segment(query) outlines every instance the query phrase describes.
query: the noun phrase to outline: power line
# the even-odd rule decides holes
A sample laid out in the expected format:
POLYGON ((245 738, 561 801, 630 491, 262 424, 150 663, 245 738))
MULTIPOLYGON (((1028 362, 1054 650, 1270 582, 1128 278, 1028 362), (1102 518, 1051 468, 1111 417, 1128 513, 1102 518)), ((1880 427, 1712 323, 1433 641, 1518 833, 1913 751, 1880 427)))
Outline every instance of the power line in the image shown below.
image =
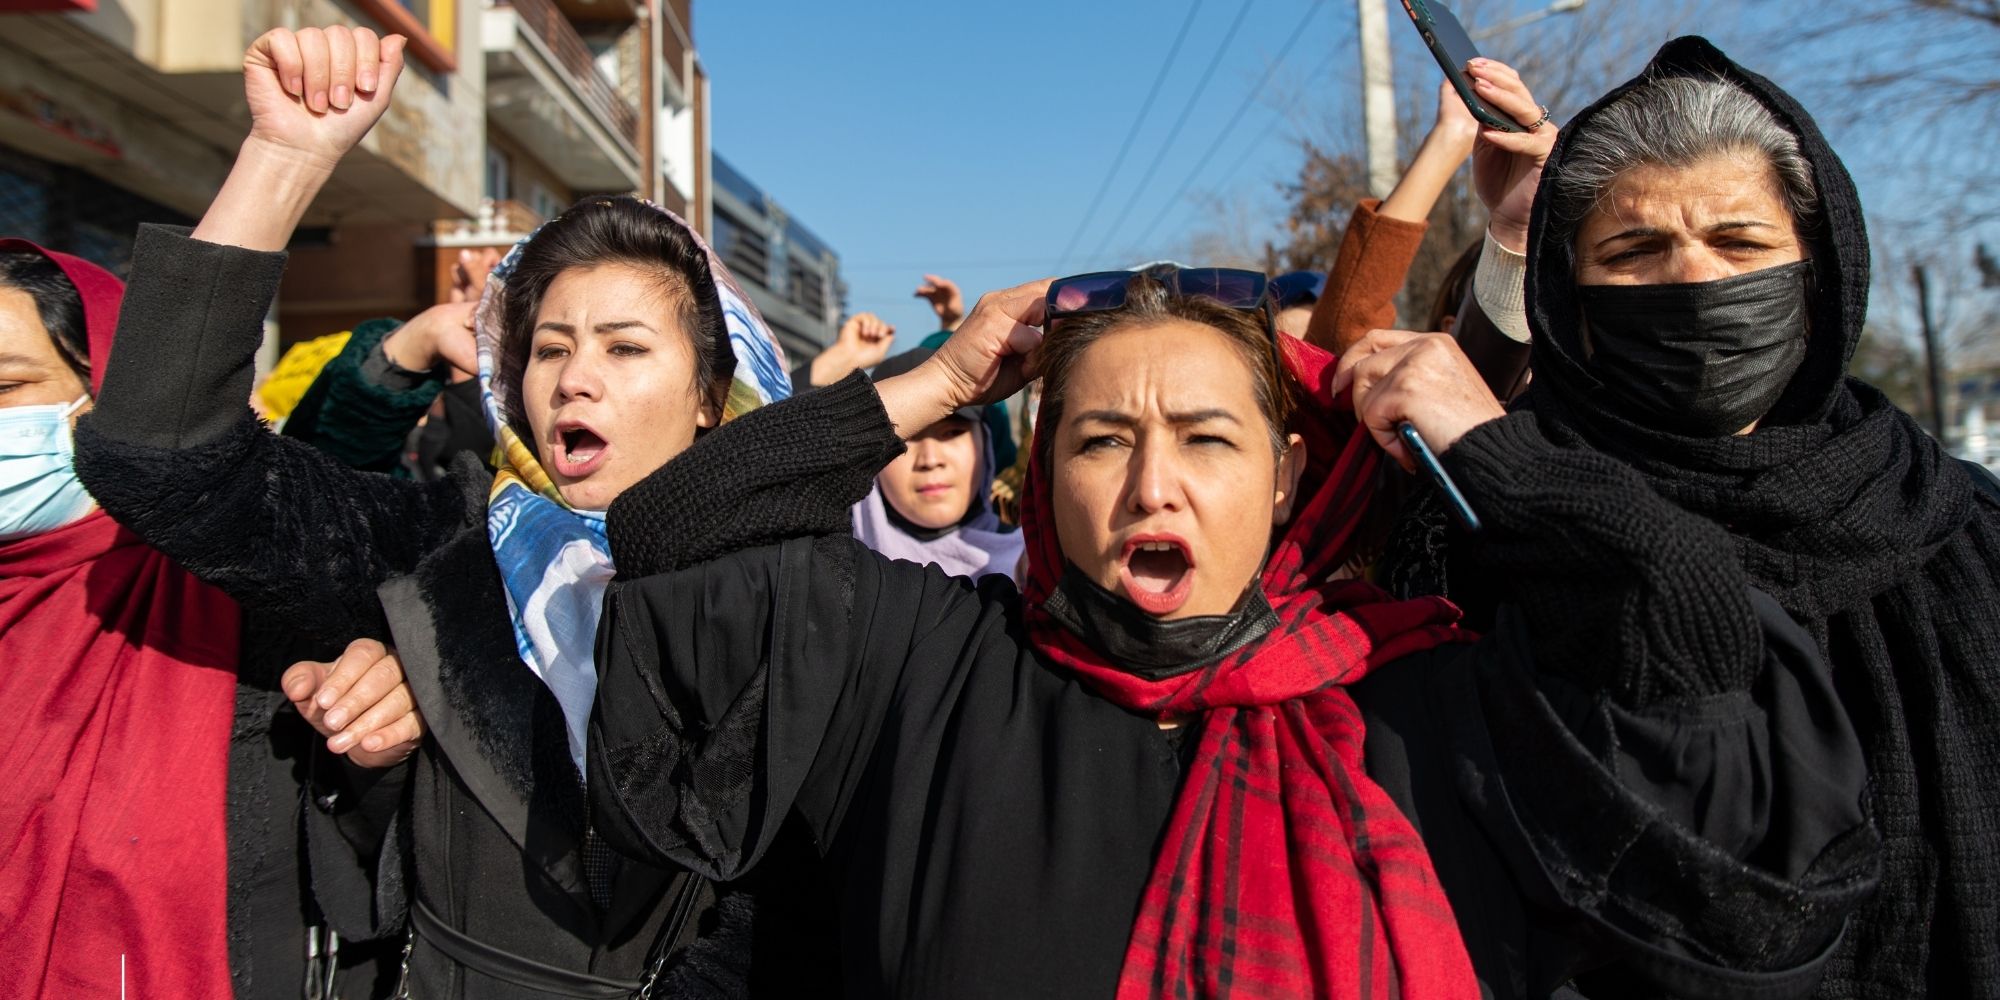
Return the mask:
POLYGON ((1303 30, 1323 5, 1323 0, 1316 0, 1305 13, 1296 29, 1267 68, 1263 76, 1251 90, 1223 129, 1199 159, 1184 181, 1146 228, 1136 242, 1143 247, 1169 211, 1186 195, 1202 171, 1225 143, 1254 102, 1282 64, 1293 46, 1303 35, 1303 30))
POLYGON ((843 262, 840 269, 844 273, 875 271, 906 271, 914 274, 931 273, 946 275, 956 271, 1012 267, 1025 268, 1037 268, 1046 265, 1046 257, 951 262, 927 261, 917 261, 906 263, 891 263, 879 262, 850 264, 843 262))
POLYGON ((1132 147, 1143 122, 1148 115, 1191 28, 1204 0, 1194 0, 1148 92, 1113 161, 1069 242, 1063 250, 1055 270, 1058 274, 1063 273, 1069 258, 1097 212, 1114 178, 1132 147))
MULTIPOLYGON (((1218 188, 1224 186, 1237 174, 1253 155, 1261 151, 1259 145, 1255 142, 1244 143, 1244 153, 1226 170, 1211 183, 1218 188)), ((1311 80, 1319 79, 1331 69, 1339 51, 1335 50, 1322 59, 1321 63, 1306 74, 1306 79, 1311 80)), ((1287 113, 1300 110, 1304 102, 1301 98, 1293 101, 1284 111, 1287 113)), ((1267 137, 1278 123, 1274 121, 1266 129, 1263 137, 1267 137)))
POLYGON ((1191 115, 1227 51, 1231 42, 1255 4, 1255 0, 1246 0, 1219 45, 1162 146, 1133 190, 1133 194, 1092 255, 1093 258, 1102 258, 1114 235, 1121 228, 1169 152, 1191 115))

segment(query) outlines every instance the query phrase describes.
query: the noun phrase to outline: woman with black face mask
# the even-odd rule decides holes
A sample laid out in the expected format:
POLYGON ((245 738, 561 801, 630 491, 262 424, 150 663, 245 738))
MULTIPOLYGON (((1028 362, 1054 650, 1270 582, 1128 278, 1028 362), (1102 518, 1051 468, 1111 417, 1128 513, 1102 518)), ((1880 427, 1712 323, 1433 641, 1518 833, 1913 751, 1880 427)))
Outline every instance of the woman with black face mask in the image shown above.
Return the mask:
MULTIPOLYGON (((1518 412, 1500 417, 1480 399, 1457 424, 1422 428, 1487 522, 1482 538, 1465 537, 1437 516, 1405 518, 1392 559, 1398 581, 1461 600, 1475 623, 1495 613, 1478 595, 1517 592, 1521 578, 1553 573, 1558 559, 1522 542, 1529 497, 1560 495, 1579 518, 1613 517, 1661 497, 1726 529, 1733 545, 1720 551, 1682 544, 1677 562, 1712 567, 1719 581, 1745 576, 1805 627, 1827 655, 1866 745, 1875 819, 1884 840, 1882 888, 1854 919, 1832 957, 1819 996, 2000 996, 2000 702, 2000 498, 1874 388, 1844 375, 1862 329, 1869 281, 1868 245, 1858 197, 1844 167, 1797 102, 1696 37, 1670 42, 1647 70, 1566 125, 1542 175, 1526 257, 1527 320, 1532 329, 1534 381, 1518 412)), ((1449 355, 1431 338, 1380 330, 1346 360, 1365 420, 1384 434, 1403 416, 1398 397, 1417 390, 1480 396, 1426 357, 1449 355)), ((1529 621, 1565 622, 1537 652, 1554 663, 1574 657, 1583 637, 1613 635, 1633 649, 1652 644, 1660 623, 1609 604, 1591 574, 1571 571, 1567 586, 1517 600, 1529 621)), ((1628 535, 1639 540, 1658 528, 1628 515, 1628 535)))

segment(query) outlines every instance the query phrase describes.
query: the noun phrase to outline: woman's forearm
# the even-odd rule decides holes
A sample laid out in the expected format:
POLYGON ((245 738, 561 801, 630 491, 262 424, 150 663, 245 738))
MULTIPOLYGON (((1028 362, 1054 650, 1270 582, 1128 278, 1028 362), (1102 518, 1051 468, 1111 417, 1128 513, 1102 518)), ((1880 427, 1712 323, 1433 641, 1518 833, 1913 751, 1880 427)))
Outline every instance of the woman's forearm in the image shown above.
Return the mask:
POLYGON ((1427 221, 1431 211, 1454 175, 1470 154, 1470 144, 1457 141, 1435 130, 1427 135, 1411 165, 1379 208, 1378 215, 1411 222, 1427 221))
POLYGON ((332 173, 332 165, 302 153, 270 144, 253 137, 246 139, 221 189, 193 232, 193 238, 209 243, 263 251, 283 251, 310 205, 332 173))

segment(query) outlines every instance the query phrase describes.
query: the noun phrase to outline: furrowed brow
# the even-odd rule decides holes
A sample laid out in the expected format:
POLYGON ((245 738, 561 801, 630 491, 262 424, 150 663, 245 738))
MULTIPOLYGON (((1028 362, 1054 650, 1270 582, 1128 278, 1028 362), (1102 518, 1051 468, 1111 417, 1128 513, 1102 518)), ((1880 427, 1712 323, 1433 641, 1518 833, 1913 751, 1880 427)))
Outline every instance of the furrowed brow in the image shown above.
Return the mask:
POLYGON ((1616 233, 1593 244, 1593 248, 1601 248, 1608 244, 1624 239, 1651 238, 1665 235, 1665 231, 1655 227, 1634 227, 1616 233))
POLYGON ((1096 422, 1125 427, 1136 426, 1139 422, 1138 418, 1132 415, 1118 411, 1110 410, 1092 410, 1077 414, 1076 418, 1077 422, 1096 422))
POLYGON ((1174 425, 1188 425, 1219 421, 1226 421, 1233 424, 1241 425, 1242 421, 1232 412, 1219 408, 1209 408, 1199 410, 1167 414, 1167 420, 1174 425))

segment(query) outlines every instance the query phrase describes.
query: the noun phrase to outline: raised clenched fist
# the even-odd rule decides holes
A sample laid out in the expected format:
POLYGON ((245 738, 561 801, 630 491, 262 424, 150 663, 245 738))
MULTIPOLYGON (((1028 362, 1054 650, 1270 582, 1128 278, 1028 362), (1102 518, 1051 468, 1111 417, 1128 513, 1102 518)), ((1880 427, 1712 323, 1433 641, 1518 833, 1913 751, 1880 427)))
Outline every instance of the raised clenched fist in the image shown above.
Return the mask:
POLYGON ((382 39, 366 27, 332 26, 298 30, 274 29, 257 38, 244 57, 245 92, 253 122, 249 140, 307 158, 327 170, 356 145, 387 109, 391 94, 404 65, 405 38, 396 34, 382 39))

